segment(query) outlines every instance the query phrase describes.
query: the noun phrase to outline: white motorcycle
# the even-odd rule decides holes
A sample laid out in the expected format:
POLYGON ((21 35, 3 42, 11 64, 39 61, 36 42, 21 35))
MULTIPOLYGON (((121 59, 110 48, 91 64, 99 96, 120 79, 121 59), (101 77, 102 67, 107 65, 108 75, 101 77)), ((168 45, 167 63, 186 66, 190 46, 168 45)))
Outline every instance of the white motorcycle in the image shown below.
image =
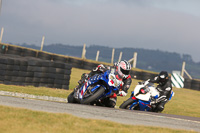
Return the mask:
MULTIPOLYGON (((122 103, 120 106, 121 109, 139 110, 144 111, 150 111, 154 112, 154 108, 156 107, 156 103, 159 101, 156 101, 157 99, 160 95, 159 91, 156 88, 153 83, 150 83, 147 81, 143 82, 139 82, 139 83, 135 88, 133 92, 131 93, 131 97, 122 103)), ((169 100, 170 100, 173 95, 174 95, 173 90, 171 96, 169 100)))

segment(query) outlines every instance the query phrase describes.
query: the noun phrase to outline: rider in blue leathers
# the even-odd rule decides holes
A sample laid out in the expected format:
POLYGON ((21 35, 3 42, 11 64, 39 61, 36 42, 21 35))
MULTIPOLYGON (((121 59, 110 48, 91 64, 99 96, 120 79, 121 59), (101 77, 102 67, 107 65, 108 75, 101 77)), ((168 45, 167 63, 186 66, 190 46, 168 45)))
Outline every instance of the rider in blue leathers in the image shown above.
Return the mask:
POLYGON ((83 75, 82 73, 81 79, 78 81, 79 85, 74 89, 79 89, 88 79, 96 74, 100 74, 103 73, 108 70, 111 70, 112 68, 117 69, 118 72, 121 77, 123 77, 123 80, 122 80, 124 84, 123 85, 121 88, 121 89, 117 94, 115 93, 111 96, 107 98, 102 100, 101 103, 97 103, 97 105, 103 106, 110 107, 114 108, 116 104, 117 99, 117 95, 120 96, 126 96, 128 92, 128 88, 129 89, 132 82, 130 74, 131 66, 129 62, 125 60, 119 62, 114 64, 115 65, 111 67, 109 66, 105 66, 101 64, 96 67, 88 74, 84 73, 83 75))

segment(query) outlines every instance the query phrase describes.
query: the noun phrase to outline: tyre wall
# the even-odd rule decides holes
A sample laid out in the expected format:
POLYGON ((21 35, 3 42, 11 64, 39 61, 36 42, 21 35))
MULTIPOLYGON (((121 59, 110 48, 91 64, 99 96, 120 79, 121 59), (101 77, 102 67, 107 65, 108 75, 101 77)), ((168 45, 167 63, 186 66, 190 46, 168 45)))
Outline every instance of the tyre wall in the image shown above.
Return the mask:
POLYGON ((0 54, 0 83, 6 84, 9 85, 18 85, 27 86, 29 85, 39 87, 59 88, 62 89, 69 89, 69 85, 71 70, 72 66, 70 64, 64 63, 57 61, 52 61, 52 56, 47 54, 42 53, 42 54, 37 52, 33 50, 16 48, 10 47, 6 47, 9 49, 5 50, 2 50, 0 54))
MULTIPOLYGON (((66 78, 70 77, 70 74, 66 76, 66 73, 62 73, 63 69, 67 69, 69 67, 70 69, 68 73, 71 73, 71 68, 69 66, 73 67, 83 69, 91 70, 99 64, 101 63, 97 62, 92 62, 78 58, 67 56, 50 53, 27 48, 8 44, 4 44, 0 43, 0 47, 1 47, 0 51, 0 55, 2 55, 18 57, 18 62, 22 62, 20 61, 23 60, 28 61, 29 59, 33 60, 38 61, 38 65, 33 65, 27 64, 27 71, 30 75, 27 75, 26 84, 29 84, 32 79, 29 77, 32 73, 34 73, 33 77, 35 77, 33 81, 35 86, 44 86, 48 85, 48 87, 52 87, 61 88, 61 83, 65 81, 61 81, 63 76, 65 77, 64 80, 66 80, 66 78), (67 68, 62 67, 60 68, 54 64, 59 63, 67 65, 67 68), (52 75, 53 73, 58 74, 57 78, 53 80, 52 77, 56 75, 52 75), (44 62, 42 61, 48 62, 49 66, 43 66, 46 64, 41 62, 44 62), (47 83, 46 77, 50 81, 47 83), (41 83, 39 82, 39 78, 41 78, 41 83), (40 73, 44 73, 42 75, 38 74, 40 73), (55 68, 57 69, 55 73, 55 68), (43 68, 46 67, 48 68, 43 68), (49 82, 54 81, 53 82, 49 82)), ((157 74, 143 71, 140 71, 132 70, 130 74, 132 78, 134 78, 140 80, 145 80, 154 78, 157 74)), ((200 90, 200 81, 197 80, 193 80, 185 79, 184 84, 184 88, 192 89, 196 90, 200 90)), ((9 83, 9 81, 11 77, 9 76, 11 72, 4 73, 6 72, 4 71, 1 76, 0 81, 2 77, 6 78, 5 83, 9 83), (8 76, 3 76, 3 74, 8 76)), ((8 71, 11 71, 12 67, 11 65, 16 65, 14 64, 10 64, 6 67, 8 67, 8 71)), ((63 87, 67 89, 68 82, 67 80, 67 85, 63 83, 63 87)), ((16 67, 15 66, 14 70, 18 68, 16 67)), ((19 78, 20 79, 23 81, 23 79, 19 78)), ((14 75, 16 75, 16 71, 14 75)), ((31 85, 33 84, 32 82, 31 85)))
POLYGON ((21 85, 25 86, 32 85, 38 87, 42 87, 40 86, 52 88, 69 89, 69 85, 71 70, 72 66, 65 63, 53 62, 44 60, 29 58, 15 58, 8 56, 0 56, 0 83, 11 85, 21 85))

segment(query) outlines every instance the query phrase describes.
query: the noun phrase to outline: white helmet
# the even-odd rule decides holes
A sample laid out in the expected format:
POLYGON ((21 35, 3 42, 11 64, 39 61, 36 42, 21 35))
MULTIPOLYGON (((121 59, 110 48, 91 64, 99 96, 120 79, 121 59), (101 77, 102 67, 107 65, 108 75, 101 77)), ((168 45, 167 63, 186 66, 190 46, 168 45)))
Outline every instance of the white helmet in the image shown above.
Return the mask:
POLYGON ((123 78, 127 78, 129 75, 131 68, 131 66, 129 62, 125 60, 121 61, 118 63, 118 69, 117 67, 119 75, 123 77, 123 78))

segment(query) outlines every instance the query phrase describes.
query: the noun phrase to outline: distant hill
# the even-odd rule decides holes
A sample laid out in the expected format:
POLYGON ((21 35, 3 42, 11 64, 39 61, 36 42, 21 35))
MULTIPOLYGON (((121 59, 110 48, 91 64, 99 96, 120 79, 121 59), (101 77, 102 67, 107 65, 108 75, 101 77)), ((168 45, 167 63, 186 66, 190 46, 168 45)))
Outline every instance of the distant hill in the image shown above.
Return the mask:
MULTIPOLYGON (((137 58, 137 66, 135 67, 142 69, 157 72, 164 70, 168 71, 170 73, 174 70, 182 71, 181 70, 183 61, 187 62, 186 63, 186 69, 188 72, 193 78, 200 79, 200 62, 196 63, 193 61, 191 56, 187 54, 183 54, 183 55, 173 52, 168 52, 157 50, 153 50, 134 48, 115 48, 115 55, 114 62, 118 61, 120 52, 123 52, 122 59, 128 60, 132 58, 133 58, 133 53, 136 52, 138 53, 137 58)), ((43 47, 43 51, 65 55, 79 57, 81 57, 82 53, 82 50, 83 46, 73 46, 61 44, 53 44, 49 45, 46 45, 43 47)), ((111 62, 112 50, 114 48, 102 46, 93 45, 91 46, 86 47, 86 58, 89 59, 95 60, 97 51, 99 50, 100 52, 99 57, 99 61, 106 62, 111 62)), ((26 47, 40 50, 40 47, 33 45, 21 44, 17 44, 24 47, 26 47)))

